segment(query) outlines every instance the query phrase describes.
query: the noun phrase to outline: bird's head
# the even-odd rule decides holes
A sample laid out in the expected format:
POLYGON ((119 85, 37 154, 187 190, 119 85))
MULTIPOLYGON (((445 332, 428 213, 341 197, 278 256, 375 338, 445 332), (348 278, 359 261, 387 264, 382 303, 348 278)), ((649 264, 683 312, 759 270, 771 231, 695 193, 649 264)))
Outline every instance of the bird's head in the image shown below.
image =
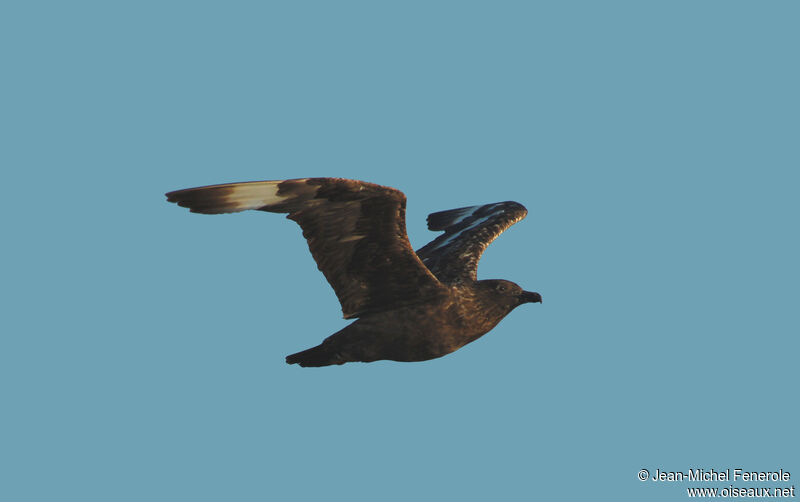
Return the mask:
POLYGON ((507 306, 511 310, 524 303, 542 303, 542 296, 538 293, 525 291, 518 285, 510 281, 504 280, 484 280, 476 282, 482 290, 491 297, 494 302, 507 306))

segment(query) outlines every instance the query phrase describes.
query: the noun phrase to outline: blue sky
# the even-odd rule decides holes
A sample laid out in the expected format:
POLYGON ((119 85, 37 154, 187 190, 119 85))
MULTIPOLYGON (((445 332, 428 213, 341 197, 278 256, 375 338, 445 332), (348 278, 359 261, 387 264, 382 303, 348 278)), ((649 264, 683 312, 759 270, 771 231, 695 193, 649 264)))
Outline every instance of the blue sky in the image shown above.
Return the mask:
POLYGON ((777 488, 797 483, 798 465, 798 165, 798 6, 791 2, 164 2, 8 2, 0 10, 0 42, 3 65, 0 161, 4 167, 3 328, 0 356, 2 499, 15 501, 238 500, 537 500, 679 500, 691 484, 638 482, 638 470, 735 469, 793 472, 791 482, 754 484, 777 488), (511 199, 527 205, 530 215, 490 246, 480 264, 479 278, 506 278, 543 295, 544 304, 522 306, 484 338, 443 359, 413 364, 382 362, 311 370, 284 364, 285 355, 312 346, 345 325, 335 296, 315 266, 296 225, 274 214, 195 215, 165 202, 163 192, 204 184, 311 176, 348 177, 393 186, 407 193, 409 238, 417 249, 435 236, 424 228, 428 212, 511 199))

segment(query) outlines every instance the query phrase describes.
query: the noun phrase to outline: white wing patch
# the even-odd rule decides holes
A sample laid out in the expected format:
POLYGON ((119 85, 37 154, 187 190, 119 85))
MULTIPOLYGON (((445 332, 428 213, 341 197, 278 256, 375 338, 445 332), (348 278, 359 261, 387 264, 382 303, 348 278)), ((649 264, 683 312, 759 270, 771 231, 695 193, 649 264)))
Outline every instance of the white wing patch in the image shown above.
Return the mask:
POLYGON ((274 204, 278 204, 287 200, 290 196, 282 196, 278 195, 280 181, 264 181, 262 182, 251 182, 226 185, 220 185, 220 188, 226 188, 230 191, 224 196, 224 204, 229 207, 231 211, 242 211, 250 209, 255 209, 274 204))
POLYGON ((304 200, 313 199, 320 186, 306 184, 307 179, 296 180, 244 182, 214 185, 175 191, 167 194, 167 200, 189 208, 193 212, 208 214, 228 213, 254 209, 260 209, 283 204, 297 198, 304 200), (284 187, 286 188, 283 194, 279 194, 284 187))
MULTIPOLYGON (((496 212, 477 219, 458 231, 448 236, 440 242, 433 246, 431 250, 438 249, 448 245, 459 237, 463 232, 468 231, 479 226, 485 222, 490 218, 496 215, 496 212)), ((454 224, 456 224, 475 213, 472 210, 468 215, 460 216, 458 220, 454 220, 454 224)), ((475 209, 483 206, 474 206, 475 209)), ((503 212, 504 210, 499 211, 503 212)))
POLYGON ((472 206, 470 207, 465 207, 462 211, 458 212, 456 218, 451 221, 448 225, 449 226, 457 225, 462 221, 470 216, 475 213, 475 211, 482 206, 472 206))

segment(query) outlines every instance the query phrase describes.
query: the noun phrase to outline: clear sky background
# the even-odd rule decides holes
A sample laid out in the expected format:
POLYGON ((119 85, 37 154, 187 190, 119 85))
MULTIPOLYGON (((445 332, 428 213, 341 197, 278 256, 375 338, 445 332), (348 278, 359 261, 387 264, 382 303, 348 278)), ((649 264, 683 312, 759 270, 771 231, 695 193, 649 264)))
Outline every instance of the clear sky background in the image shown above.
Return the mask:
POLYGON ((792 481, 753 486, 799 486, 798 335, 800 112, 798 61, 800 6, 790 1, 461 2, 8 2, 0 6, 2 218, 2 334, 0 352, 0 498, 7 501, 526 500, 683 500, 688 486, 727 486, 735 483, 642 483, 638 470, 789 470, 792 481), (275 214, 195 215, 164 201, 164 191, 215 183, 312 176, 357 178, 395 187, 408 194, 408 232, 415 249, 434 237, 424 226, 429 211, 514 199, 529 207, 529 215, 489 247, 480 265, 479 278, 507 278, 543 295, 543 305, 523 305, 487 336, 444 359, 412 364, 381 362, 310 370, 284 364, 285 355, 314 345, 345 325, 334 294, 316 268, 296 225, 275 214))

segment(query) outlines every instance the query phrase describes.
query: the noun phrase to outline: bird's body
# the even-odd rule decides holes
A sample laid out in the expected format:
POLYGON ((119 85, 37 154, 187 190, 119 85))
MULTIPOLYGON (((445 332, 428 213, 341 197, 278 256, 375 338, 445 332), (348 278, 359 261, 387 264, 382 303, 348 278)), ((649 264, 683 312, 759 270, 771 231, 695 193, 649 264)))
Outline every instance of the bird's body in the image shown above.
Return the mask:
POLYGON ((453 352, 490 331, 515 305, 498 304, 476 293, 476 285, 468 284, 451 287, 438 301, 408 306, 367 315, 327 338, 321 345, 289 356, 286 362, 310 366, 324 365, 355 361, 368 362, 384 359, 404 362, 421 361, 438 358, 453 352))
POLYGON ((541 302, 541 295, 524 291, 512 282, 500 280, 476 281, 477 263, 485 247, 506 228, 526 215, 526 209, 518 203, 508 202, 462 208, 430 214, 428 221, 430 230, 445 230, 444 234, 416 252, 410 246, 405 230, 405 197, 397 190, 359 181, 330 178, 309 178, 295 180, 225 184, 175 191, 167 194, 168 200, 202 213, 234 212, 249 209, 288 213, 287 217, 299 223, 313 256, 339 298, 345 318, 359 319, 325 339, 321 345, 286 357, 287 362, 308 366, 323 366, 357 361, 368 362, 385 359, 405 362, 429 360, 449 354, 491 330, 501 319, 522 303, 541 302))

